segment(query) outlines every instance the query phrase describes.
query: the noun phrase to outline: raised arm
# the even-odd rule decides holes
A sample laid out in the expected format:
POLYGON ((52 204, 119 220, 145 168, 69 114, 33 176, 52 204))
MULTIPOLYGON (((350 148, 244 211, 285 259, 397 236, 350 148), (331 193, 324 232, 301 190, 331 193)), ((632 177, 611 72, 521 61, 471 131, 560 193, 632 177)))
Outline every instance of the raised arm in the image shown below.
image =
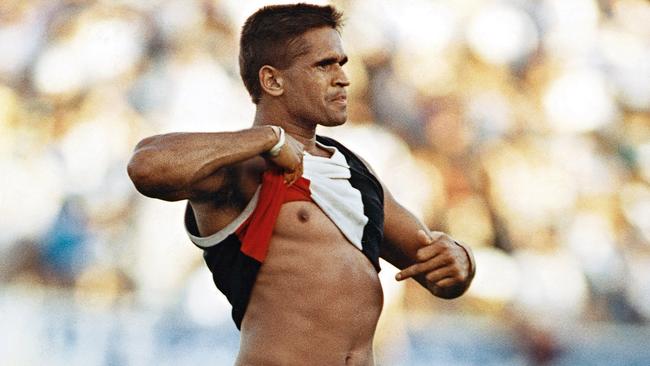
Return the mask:
POLYGON ((471 249, 465 245, 457 242, 445 233, 439 232, 431 232, 410 212, 396 201, 385 187, 384 210, 385 214, 384 229, 384 240, 381 247, 380 256, 403 271, 397 274, 396 279, 400 281, 412 277, 433 294, 438 297, 449 299, 458 297, 466 291, 474 277, 475 265, 471 249))
MULTIPOLYGON (((138 143, 127 168, 129 176, 140 193, 149 197, 172 201, 187 199, 196 199, 198 195, 217 191, 224 185, 227 167, 240 163, 270 150, 279 142, 280 136, 279 129, 268 126, 260 126, 236 132, 202 133, 173 133, 148 137, 138 143)), ((277 156, 271 158, 272 161, 294 175, 299 175, 302 164, 302 146, 288 135, 277 156)))

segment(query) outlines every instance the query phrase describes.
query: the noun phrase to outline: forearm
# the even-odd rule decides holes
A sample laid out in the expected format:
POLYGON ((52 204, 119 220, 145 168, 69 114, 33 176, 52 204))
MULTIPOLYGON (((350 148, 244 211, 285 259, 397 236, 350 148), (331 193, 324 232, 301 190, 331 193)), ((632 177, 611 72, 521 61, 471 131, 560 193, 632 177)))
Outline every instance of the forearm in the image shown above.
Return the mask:
POLYGON ((275 132, 269 127, 263 126, 234 132, 204 133, 176 133, 152 136, 143 140, 137 145, 128 167, 129 176, 138 190, 143 194, 151 197, 169 200, 189 199, 194 187, 212 177, 215 185, 223 184, 223 179, 219 179, 219 173, 222 169, 249 159, 269 150, 278 141, 275 132))

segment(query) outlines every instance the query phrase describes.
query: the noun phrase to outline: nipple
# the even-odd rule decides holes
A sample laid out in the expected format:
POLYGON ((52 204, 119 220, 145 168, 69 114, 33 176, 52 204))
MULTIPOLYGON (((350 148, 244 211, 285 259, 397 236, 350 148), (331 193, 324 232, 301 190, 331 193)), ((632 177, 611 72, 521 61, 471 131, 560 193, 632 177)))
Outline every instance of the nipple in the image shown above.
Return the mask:
POLYGON ((309 219, 309 215, 308 211, 304 208, 300 208, 297 214, 298 218, 299 221, 304 223, 308 221, 309 219))

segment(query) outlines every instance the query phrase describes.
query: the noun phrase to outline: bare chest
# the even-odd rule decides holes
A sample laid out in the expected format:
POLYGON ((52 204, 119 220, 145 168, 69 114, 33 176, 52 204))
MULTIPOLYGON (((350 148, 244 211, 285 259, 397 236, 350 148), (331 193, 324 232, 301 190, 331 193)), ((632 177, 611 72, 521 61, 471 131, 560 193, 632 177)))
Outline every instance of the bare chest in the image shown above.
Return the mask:
MULTIPOLYGON (((352 245, 322 211, 315 204, 307 202, 292 202, 284 205, 277 220, 267 257, 258 274, 243 325, 243 334, 248 330, 255 335, 265 334, 264 338, 252 337, 248 340, 254 343, 263 339, 283 340, 282 344, 295 344, 306 341, 303 336, 308 331, 319 328, 324 342, 331 342, 331 350, 346 352, 361 347, 367 347, 371 342, 383 302, 383 296, 377 273, 370 261, 361 251, 352 245), (282 334, 274 334, 276 329, 284 329, 282 334)), ((313 345, 306 344, 305 347, 313 349, 313 345)))

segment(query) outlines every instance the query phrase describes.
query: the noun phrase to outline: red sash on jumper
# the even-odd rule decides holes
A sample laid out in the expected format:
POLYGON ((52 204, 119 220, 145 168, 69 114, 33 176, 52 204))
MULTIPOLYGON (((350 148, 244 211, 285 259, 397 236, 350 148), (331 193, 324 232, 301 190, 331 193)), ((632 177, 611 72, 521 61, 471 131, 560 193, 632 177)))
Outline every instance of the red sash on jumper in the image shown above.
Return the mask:
POLYGON ((241 251, 245 254, 263 263, 267 254, 272 233, 282 204, 294 201, 312 201, 310 189, 310 181, 304 177, 300 177, 293 185, 289 186, 284 182, 284 177, 282 172, 270 169, 263 174, 262 183, 256 208, 251 215, 236 231, 236 235, 239 237, 242 244, 241 251))

